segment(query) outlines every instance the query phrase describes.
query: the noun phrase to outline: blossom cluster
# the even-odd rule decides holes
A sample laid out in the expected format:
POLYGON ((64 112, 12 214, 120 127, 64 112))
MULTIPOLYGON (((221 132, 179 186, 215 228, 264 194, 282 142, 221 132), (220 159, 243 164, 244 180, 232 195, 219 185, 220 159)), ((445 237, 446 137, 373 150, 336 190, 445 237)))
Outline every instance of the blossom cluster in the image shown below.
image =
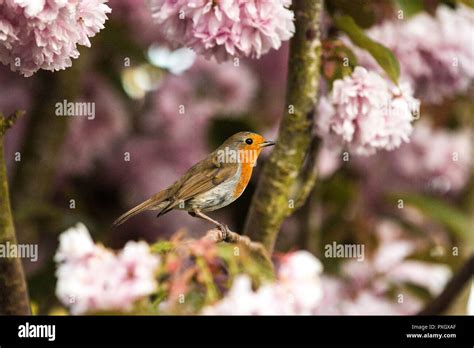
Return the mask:
POLYGON ((159 258, 150 253, 148 244, 144 242, 128 242, 122 250, 117 254, 102 246, 94 243, 86 227, 82 224, 78 224, 61 234, 59 248, 55 256, 55 260, 59 265, 56 273, 57 279, 56 294, 63 304, 69 307, 72 314, 81 314, 86 312, 106 310, 130 310, 135 301, 152 293, 156 288, 155 271, 159 264, 159 258))
POLYGON ((444 128, 437 128, 427 120, 416 121, 409 143, 403 145, 398 149, 386 155, 377 155, 370 158, 357 158, 354 164, 364 178, 363 183, 365 193, 370 200, 383 196, 386 191, 397 192, 411 191, 416 192, 427 192, 441 194, 455 194, 460 192, 466 185, 472 172, 473 158, 471 143, 471 136, 468 130, 448 130, 444 128))
MULTIPOLYGON (((447 98, 466 93, 472 84, 474 77, 474 45, 472 39, 472 33, 474 29, 474 11, 461 5, 455 9, 451 9, 446 6, 438 6, 435 16, 426 13, 422 13, 407 20, 400 20, 386 21, 368 30, 367 34, 376 41, 380 42, 392 50, 400 63, 402 78, 408 81, 414 88, 416 97, 430 103, 438 103, 447 98)), ((356 49, 360 64, 369 68, 377 68, 377 64, 369 54, 358 49, 356 49)))
POLYGON ((220 1, 202 0, 151 0, 150 5, 154 18, 163 30, 165 35, 169 41, 188 47, 207 57, 214 57, 219 61, 223 61, 231 57, 247 57, 258 58, 272 49, 278 49, 282 42, 291 38, 295 29, 293 21, 294 13, 287 8, 291 5, 291 0, 224 0, 220 1))
POLYGON ((90 38, 104 28, 104 24, 111 9, 105 4, 105 0, 37 0, 33 1, 15 0, 1 0, 0 5, 0 62, 9 66, 14 71, 18 71, 25 76, 30 76, 40 69, 55 71, 64 69, 72 65, 71 60, 79 57, 78 45, 90 47, 90 38))
MULTIPOLYGON (((419 101, 412 96, 410 85, 401 82, 399 86, 391 85, 388 81, 376 73, 357 66, 352 74, 334 82, 332 91, 329 97, 329 104, 326 108, 326 114, 321 116, 319 123, 319 130, 324 133, 323 136, 334 136, 337 143, 345 145, 357 155, 372 155, 379 149, 392 150, 399 147, 402 143, 407 142, 412 131, 412 122, 419 109, 419 101)), ((322 100, 323 104, 328 102, 322 100)))
POLYGON ((209 315, 224 315, 228 314, 247 315, 287 315, 312 314, 319 304, 322 297, 322 289, 319 277, 322 271, 322 265, 313 255, 306 251, 299 251, 283 256, 277 275, 277 280, 273 283, 265 284, 253 292, 250 276, 240 275, 236 277, 231 288, 225 298, 219 302, 204 309, 203 313, 209 315))

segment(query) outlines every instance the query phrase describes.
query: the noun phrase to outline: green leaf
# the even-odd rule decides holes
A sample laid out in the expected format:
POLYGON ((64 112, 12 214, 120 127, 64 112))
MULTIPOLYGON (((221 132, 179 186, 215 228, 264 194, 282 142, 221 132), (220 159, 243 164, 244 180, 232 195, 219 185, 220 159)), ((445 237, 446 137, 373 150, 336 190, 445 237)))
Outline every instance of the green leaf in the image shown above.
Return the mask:
POLYGON ((339 16, 334 18, 335 23, 338 28, 346 33, 354 44, 370 53, 391 80, 392 80, 396 85, 400 74, 400 67, 398 61, 392 51, 383 45, 369 38, 359 26, 355 22, 350 16, 339 16))
POLYGON ((438 199, 417 194, 409 193, 399 193, 397 194, 391 194, 389 197, 395 201, 402 199, 405 204, 415 207, 422 213, 441 225, 457 237, 465 241, 472 237, 473 231, 473 227, 470 223, 468 217, 459 210, 451 205, 438 199))
POLYGON ((395 1, 397 5, 403 12, 404 16, 409 17, 410 17, 424 10, 424 5, 422 0, 395 0, 395 1))

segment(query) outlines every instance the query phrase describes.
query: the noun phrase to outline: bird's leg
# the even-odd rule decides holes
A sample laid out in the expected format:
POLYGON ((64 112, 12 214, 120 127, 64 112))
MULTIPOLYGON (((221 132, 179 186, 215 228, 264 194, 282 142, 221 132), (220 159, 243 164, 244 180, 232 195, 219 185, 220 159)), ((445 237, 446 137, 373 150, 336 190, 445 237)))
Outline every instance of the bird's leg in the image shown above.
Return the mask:
POLYGON ((188 212, 191 216, 196 217, 198 217, 210 222, 217 226, 221 231, 223 234, 223 240, 225 241, 227 240, 230 233, 231 232, 227 225, 226 225, 215 220, 204 214, 201 211, 197 210, 193 210, 195 211, 188 212))

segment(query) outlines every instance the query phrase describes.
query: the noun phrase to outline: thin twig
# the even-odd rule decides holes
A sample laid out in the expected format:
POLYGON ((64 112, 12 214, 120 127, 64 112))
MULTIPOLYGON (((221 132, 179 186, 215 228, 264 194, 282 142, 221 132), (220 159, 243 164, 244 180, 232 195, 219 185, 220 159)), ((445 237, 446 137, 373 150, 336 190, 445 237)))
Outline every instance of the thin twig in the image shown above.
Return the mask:
POLYGON ((462 290, 468 281, 474 277, 474 255, 472 255, 459 270, 451 279, 446 286, 442 292, 435 298, 422 310, 417 315, 437 315, 441 314, 447 310, 453 301, 462 290))
MULTIPOLYGON (((260 256, 267 262, 272 266, 271 258, 266 249, 261 243, 252 241, 249 237, 241 235, 233 231, 227 230, 225 234, 219 229, 213 229, 208 231, 201 239, 202 240, 210 241, 215 243, 219 243, 224 242, 236 244, 243 244, 248 248, 250 252, 254 253, 260 256)), ((196 241, 192 239, 188 239, 181 242, 175 250, 180 251, 186 250, 189 245, 196 241)))
POLYGON ((13 126, 17 119, 25 114, 25 111, 21 110, 17 110, 8 116, 4 117, 3 113, 0 112, 0 136, 1 136, 5 135, 6 131, 13 126))
POLYGON ((269 258, 266 250, 262 244, 257 242, 253 242, 249 237, 241 235, 235 232, 227 231, 225 237, 221 230, 217 229, 214 229, 207 232, 203 239, 211 240, 217 243, 221 242, 236 243, 241 243, 247 246, 251 251, 256 252, 268 259, 269 258))

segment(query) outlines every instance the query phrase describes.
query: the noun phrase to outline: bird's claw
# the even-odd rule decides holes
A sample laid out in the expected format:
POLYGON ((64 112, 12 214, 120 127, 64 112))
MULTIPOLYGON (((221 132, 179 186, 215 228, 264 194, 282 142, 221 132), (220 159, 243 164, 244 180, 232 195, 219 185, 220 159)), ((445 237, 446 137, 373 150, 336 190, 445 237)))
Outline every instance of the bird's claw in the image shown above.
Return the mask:
POLYGON ((222 233, 222 240, 227 242, 230 235, 230 231, 231 232, 227 225, 223 224, 222 224, 218 226, 220 227, 219 228, 222 233))

